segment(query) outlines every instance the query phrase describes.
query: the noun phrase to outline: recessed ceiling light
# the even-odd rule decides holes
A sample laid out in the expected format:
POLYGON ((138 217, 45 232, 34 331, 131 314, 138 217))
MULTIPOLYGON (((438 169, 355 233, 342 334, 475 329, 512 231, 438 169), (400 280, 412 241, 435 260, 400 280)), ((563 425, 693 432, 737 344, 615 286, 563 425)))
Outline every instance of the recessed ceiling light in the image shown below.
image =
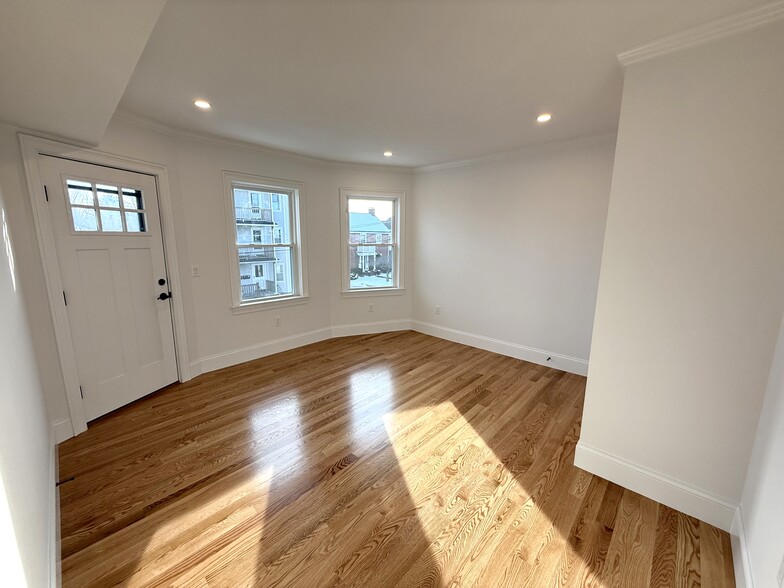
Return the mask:
POLYGON ((199 108, 205 110, 207 110, 211 108, 211 104, 207 101, 202 99, 198 99, 194 101, 194 105, 199 108))
POLYGON ((383 154, 386 157, 391 157, 393 156, 393 152, 388 150, 386 151, 384 151, 383 154))
POLYGON ((552 115, 549 113, 543 113, 538 116, 536 120, 540 123, 544 123, 548 122, 552 119, 552 115))

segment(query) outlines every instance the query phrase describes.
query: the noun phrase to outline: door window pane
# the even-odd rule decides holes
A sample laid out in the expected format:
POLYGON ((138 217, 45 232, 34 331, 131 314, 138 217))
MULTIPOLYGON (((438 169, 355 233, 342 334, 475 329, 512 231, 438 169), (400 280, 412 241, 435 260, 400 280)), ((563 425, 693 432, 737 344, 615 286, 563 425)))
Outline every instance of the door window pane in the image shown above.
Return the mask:
POLYGON ((119 189, 116 187, 98 184, 96 188, 100 208, 101 207, 114 208, 120 208, 119 197, 119 189))
POLYGON ((143 209, 142 194, 140 190, 133 189, 123 188, 123 205, 125 209, 136 209, 141 210, 143 209))
POLYGON ((142 190, 89 182, 84 180, 67 179, 66 185, 75 231, 80 232, 139 233, 147 232, 142 190))
POLYGON ((145 217, 144 213, 129 212, 125 213, 127 232, 146 232, 145 217))
POLYGON ((123 232, 123 227, 121 214, 119 211, 113 210, 100 209, 102 230, 105 232, 123 232))
POLYGON ((85 187, 83 182, 75 182, 69 181, 67 185, 70 203, 76 205, 94 206, 94 197, 91 185, 87 184, 85 187))
POLYGON ((93 208, 72 207, 72 214, 75 231, 98 231, 98 226, 96 212, 93 208))

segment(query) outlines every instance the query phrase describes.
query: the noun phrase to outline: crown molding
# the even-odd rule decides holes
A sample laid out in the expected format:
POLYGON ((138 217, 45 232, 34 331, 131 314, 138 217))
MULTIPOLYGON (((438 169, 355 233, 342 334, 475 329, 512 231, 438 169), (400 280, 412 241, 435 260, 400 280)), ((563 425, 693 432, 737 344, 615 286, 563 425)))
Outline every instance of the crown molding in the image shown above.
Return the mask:
POLYGON ((249 151, 259 152, 269 156, 292 159, 313 165, 369 170, 390 173, 428 172, 514 158, 522 155, 559 150, 582 145, 616 139, 617 134, 614 132, 556 141, 524 147, 480 157, 416 167, 373 164, 344 161, 318 157, 258 144, 211 134, 192 131, 168 125, 122 110, 118 108, 112 119, 121 122, 177 138, 249 151))
POLYGON ((426 173, 448 169, 506 160, 528 155, 564 150, 570 148, 616 140, 617 132, 607 133, 554 141, 524 147, 475 158, 422 166, 414 168, 415 173, 426 173))
POLYGON ((122 110, 117 109, 112 119, 121 122, 177 138, 198 142, 260 153, 273 157, 291 159, 312 165, 369 170, 390 173, 410 173, 414 171, 414 167, 353 162, 318 157, 278 148, 220 136, 211 134, 192 131, 168 125, 122 110))
POLYGON ((626 66, 660 56, 705 44, 717 40, 745 32, 784 18, 784 1, 778 0, 748 10, 728 15, 695 27, 662 37, 619 53, 617 57, 622 65, 626 66))

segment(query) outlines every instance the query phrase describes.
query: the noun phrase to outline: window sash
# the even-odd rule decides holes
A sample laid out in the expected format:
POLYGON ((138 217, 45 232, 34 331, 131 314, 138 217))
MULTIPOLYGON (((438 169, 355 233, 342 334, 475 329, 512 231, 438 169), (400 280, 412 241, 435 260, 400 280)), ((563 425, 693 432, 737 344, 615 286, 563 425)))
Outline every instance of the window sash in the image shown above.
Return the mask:
MULTIPOLYGON (((377 241, 366 241, 368 240, 355 242, 349 241, 345 244, 349 246, 366 245, 376 245, 380 246, 393 245, 399 244, 391 237, 389 242, 377 241)), ((350 240, 350 234, 349 237, 350 240)))
MULTIPOLYGON (((404 216, 405 192, 397 190, 358 190, 341 188, 341 239, 343 243, 342 266, 342 293, 353 295, 367 294, 374 291, 395 290, 402 290, 404 281, 403 272, 403 247, 400 222, 404 216), (352 288, 350 279, 351 261, 352 256, 359 256, 358 250, 373 247, 384 257, 389 257, 393 270, 393 280, 392 284, 358 288, 352 288), (390 231, 379 233, 371 231, 364 231, 368 238, 362 239, 361 231, 353 231, 353 238, 350 224, 352 203, 357 201, 373 201, 392 204, 390 231), (381 241, 371 241, 370 235, 383 236, 381 241), (387 243, 382 239, 387 238, 387 243)), ((372 253, 362 255, 372 255, 372 253)))
MULTIPOLYGON (((233 248, 231 263, 231 271, 233 299, 232 306, 236 308, 283 299, 307 297, 307 284, 302 212, 300 199, 302 187, 301 183, 282 180, 280 185, 275 182, 267 183, 268 178, 258 177, 259 182, 255 182, 256 176, 237 174, 224 172, 224 180, 227 216, 227 221, 231 227, 230 242, 233 248), (235 190, 245 190, 252 194, 258 194, 258 204, 254 201, 251 205, 271 210, 273 198, 278 201, 279 206, 276 214, 284 213, 284 223, 268 225, 273 228, 271 243, 240 242, 237 216, 235 190), (275 251, 282 262, 276 264, 270 276, 264 275, 265 280, 285 283, 287 292, 265 296, 260 299, 245 299, 242 290, 245 286, 242 282, 240 265, 245 262, 240 261, 241 251, 248 253, 259 250, 275 251), (284 269, 283 280, 278 280, 278 269, 284 269), (283 241, 283 237, 288 237, 286 242, 276 242, 277 238, 283 241)), ((249 240, 253 241, 254 236, 252 231, 249 240)), ((248 235, 244 233, 242 239, 247 239, 248 235)))

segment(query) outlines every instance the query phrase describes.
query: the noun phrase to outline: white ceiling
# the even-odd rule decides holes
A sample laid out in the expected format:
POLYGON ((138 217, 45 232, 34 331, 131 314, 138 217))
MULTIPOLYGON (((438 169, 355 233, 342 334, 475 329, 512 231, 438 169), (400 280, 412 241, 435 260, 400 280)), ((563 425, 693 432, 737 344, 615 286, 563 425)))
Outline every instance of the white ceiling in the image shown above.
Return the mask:
POLYGON ((135 0, 131 2, 116 0, 0 0, 0 121, 92 144, 98 143, 116 108, 166 0, 135 0))
POLYGON ((165 124, 339 160, 416 165, 471 158, 543 142, 616 130, 623 76, 615 55, 628 47, 761 3, 754 0, 396 0, 169 0, 124 95, 120 108, 165 124), (203 96, 213 103, 212 112, 197 111, 190 102, 203 96), (549 125, 539 127, 533 119, 541 111, 551 111, 555 117, 549 125), (389 161, 380 155, 387 147, 396 153, 389 161))
POLYGON ((616 130, 623 77, 615 54, 641 43, 764 2, 757 0, 169 0, 162 12, 163 0, 2 0, 0 7, 0 120, 91 144, 98 143, 122 95, 121 109, 172 126, 338 160, 414 166, 476 157, 540 143, 616 130), (201 96, 215 104, 211 112, 196 111, 191 102, 201 96), (554 121, 542 127, 533 120, 542 111, 554 112, 554 121), (391 160, 381 157, 386 148, 396 152, 391 160))

